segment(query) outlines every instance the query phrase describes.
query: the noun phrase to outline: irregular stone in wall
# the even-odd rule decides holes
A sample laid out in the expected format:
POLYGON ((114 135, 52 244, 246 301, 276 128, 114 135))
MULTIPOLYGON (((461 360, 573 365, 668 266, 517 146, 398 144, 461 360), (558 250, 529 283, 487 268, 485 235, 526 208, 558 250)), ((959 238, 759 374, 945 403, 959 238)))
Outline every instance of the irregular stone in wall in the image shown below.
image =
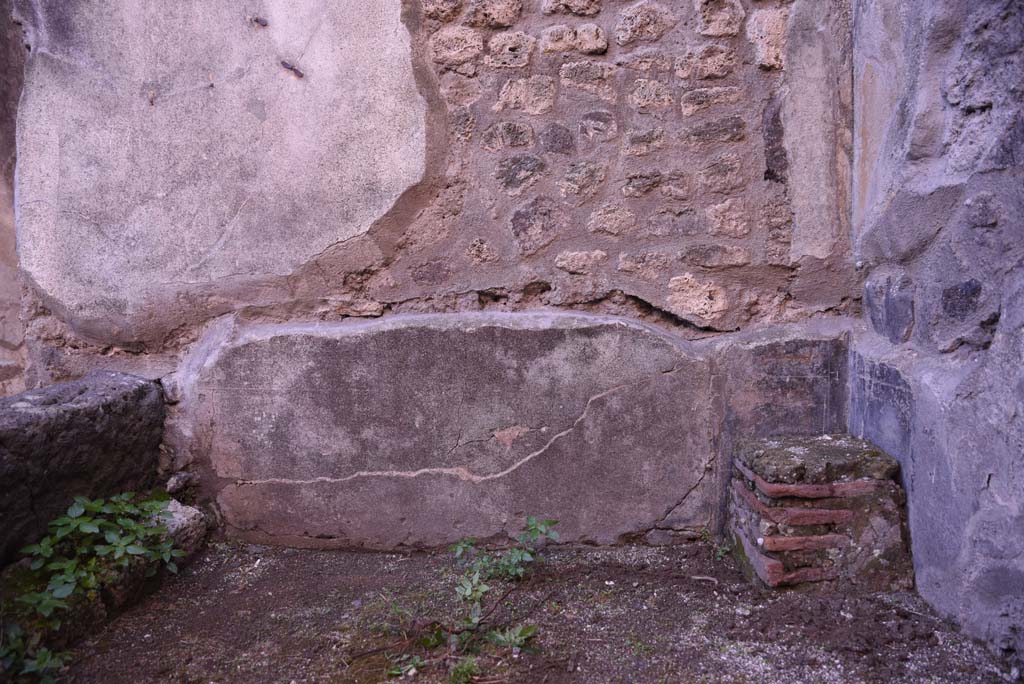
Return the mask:
POLYGON ((528 34, 518 31, 512 31, 495 34, 488 43, 488 54, 485 58, 486 65, 498 68, 520 68, 528 65, 536 40, 528 34))
POLYGON ((546 28, 542 33, 540 40, 541 50, 545 52, 567 52, 574 51, 586 54, 602 54, 607 51, 608 41, 603 29, 595 24, 583 24, 573 27, 566 25, 557 25, 546 28))
POLYGON ((673 61, 666 52, 652 48, 640 48, 630 53, 618 56, 615 62, 616 66, 643 72, 665 72, 672 68, 673 61))
POLYGON ((649 0, 644 0, 628 7, 621 12, 615 31, 616 42, 622 47, 638 41, 648 42, 658 40, 674 27, 678 20, 676 16, 663 4, 649 0))
POLYGON ((498 100, 492 109, 499 112, 507 109, 520 110, 526 113, 536 115, 546 113, 553 108, 557 91, 555 81, 551 76, 536 75, 524 78, 509 80, 501 89, 498 100))
POLYGON ((941 299, 943 312, 948 316, 956 320, 962 320, 976 311, 983 287, 979 281, 970 279, 943 289, 941 299))
POLYGON ((187 381, 205 399, 197 404, 194 419, 209 450, 202 453, 229 535, 246 539, 317 546, 409 547, 442 545, 466 536, 485 537, 516 532, 527 512, 558 520, 563 541, 609 543, 656 526, 686 498, 688 514, 672 516, 672 527, 697 530, 709 522, 717 498, 706 472, 714 466, 709 364, 661 334, 620 319, 560 314, 460 314, 398 317, 371 323, 322 323, 250 327, 204 345, 212 352, 193 366, 201 370, 187 381), (679 405, 689 407, 681 421, 679 405))
POLYGON ((766 8, 755 10, 751 15, 747 23, 746 32, 748 39, 754 44, 756 61, 759 66, 766 69, 783 69, 788 13, 788 8, 766 8))
POLYGON ((622 235, 633 231, 637 225, 637 216, 627 208, 613 204, 606 204, 592 212, 588 220, 587 227, 590 232, 599 233, 616 236, 622 235))
POLYGON ((430 38, 430 45, 433 61, 442 68, 455 68, 475 60, 482 53, 484 44, 482 35, 478 31, 462 26, 450 26, 441 29, 430 38))
POLYGON ((691 198, 693 194, 693 180, 691 174, 680 170, 671 170, 664 174, 664 175, 659 187, 660 192, 664 197, 675 200, 686 200, 691 198))
POLYGON ((710 120, 690 128, 684 132, 683 139, 689 142, 698 143, 717 143, 742 141, 745 137, 746 125, 741 116, 731 115, 722 118, 710 120))
POLYGON ((590 274, 601 264, 607 260, 607 253, 601 250, 592 250, 594 251, 576 252, 563 252, 557 255, 555 262, 556 267, 573 274, 584 275, 590 274))
POLYGON ((575 138, 572 131, 564 125, 553 123, 545 127, 541 132, 539 137, 542 148, 547 152, 563 155, 568 155, 574 152, 576 147, 575 138))
POLYGON ((683 115, 690 116, 708 109, 736 104, 742 100, 743 92, 740 88, 732 86, 720 87, 698 88, 684 92, 680 101, 680 105, 683 115))
POLYGON ((700 170, 700 180, 703 188, 709 192, 721 194, 728 194, 744 187, 746 180, 743 173, 743 164, 740 158, 735 154, 727 153, 715 157, 700 170))
MULTIPOLYGON (((964 345, 978 349, 986 349, 991 343, 993 334, 1002 314, 1000 293, 996 290, 992 281, 983 282, 976 277, 950 264, 931 281, 923 284, 917 294, 920 305, 922 323, 928 322, 927 334, 940 352, 952 351, 964 345)), ((946 265, 941 253, 933 258, 933 265, 946 265)))
MULTIPOLYGON (((257 285, 289 275, 327 249, 368 232, 426 172, 426 102, 415 79, 411 43, 399 3, 377 0, 361 3, 329 3, 299 11, 290 3, 275 0, 261 4, 267 27, 245 22, 236 5, 184 0, 167 5, 115 0, 103 3, 33 3, 25 26, 32 44, 19 111, 17 188, 21 266, 50 309, 71 322, 77 332, 102 341, 154 340, 215 308, 219 313, 251 298, 257 285), (386 107, 368 106, 367 87, 386 107), (174 30, 151 32, 155 25, 174 30)), ((459 61, 477 49, 471 39, 459 61)))
POLYGON ((532 127, 525 122, 503 121, 494 124, 484 131, 481 144, 484 149, 492 152, 507 148, 518 147, 528 147, 533 144, 534 134, 532 127))
POLYGON ((692 236, 702 232, 702 226, 695 211, 691 207, 681 206, 666 206, 658 209, 649 217, 644 231, 646 235, 661 238, 678 238, 692 236))
POLYGON ((659 127, 651 129, 630 132, 627 136, 624 147, 624 151, 627 155, 634 156, 645 156, 661 149, 666 145, 666 134, 664 129, 659 127))
POLYGON ((668 85, 660 81, 649 79, 637 79, 629 96, 629 102, 633 107, 642 112, 649 112, 667 109, 673 105, 674 97, 668 85))
POLYGON ((487 241, 481 238, 477 238, 466 248, 466 254, 474 263, 479 264, 495 262, 499 259, 499 256, 494 250, 487 241))
POLYGON ((614 115, 607 111, 595 111, 584 114, 580 119, 579 126, 580 133, 587 141, 606 142, 616 139, 618 133, 618 125, 614 115))
POLYGON ((993 193, 988 191, 982 191, 966 200, 964 204, 966 209, 965 216, 968 225, 975 228, 984 228, 993 227, 999 224, 1004 213, 1004 209, 993 193))
POLYGON ((563 178, 558 184, 562 196, 572 198, 577 206, 582 204, 597 193, 606 177, 607 169, 606 165, 597 162, 581 161, 570 164, 563 178))
POLYGON ((709 220, 709 234, 736 238, 740 238, 748 236, 751 230, 748 218, 740 201, 734 198, 730 198, 721 203, 706 207, 706 213, 709 220))
POLYGON ((75 495, 98 497, 150 488, 156 481, 165 410, 163 395, 158 384, 121 373, 95 372, 80 380, 26 392, 0 401, 0 520, 0 567, 13 559, 18 549, 45 533, 49 521, 63 513, 75 495))
POLYGON ((565 219, 560 209, 553 200, 542 196, 533 199, 515 210, 510 221, 511 232, 522 254, 526 256, 536 253, 553 241, 565 229, 565 219))
POLYGON ((601 10, 602 0, 544 0, 541 11, 545 14, 554 14, 558 13, 567 14, 572 14, 584 16, 590 16, 598 14, 601 10))
POLYGON ((914 288, 909 276, 900 268, 876 268, 869 276, 865 284, 863 301, 866 312, 875 330, 897 345, 909 340, 914 325, 914 288))
POLYGON ((583 61, 563 64, 558 71, 562 84, 595 96, 603 100, 613 103, 617 101, 617 94, 612 79, 615 69, 613 64, 605 62, 583 61))
POLYGON ((675 261, 672 255, 662 252, 649 251, 637 253, 620 253, 617 269, 622 272, 629 273, 650 281, 661 280, 663 274, 675 261))
POLYGON ((678 315, 705 325, 719 319, 729 309, 729 303, 725 290, 711 282, 699 280, 691 272, 671 278, 668 285, 669 293, 666 299, 668 309, 678 315))
POLYGON ((456 18, 462 10, 462 0, 423 0, 423 12, 426 17, 440 21, 447 22, 456 18))
POLYGON ((442 96, 449 105, 462 106, 472 105, 482 97, 482 87, 478 78, 468 76, 449 71, 441 75, 440 86, 442 96))
POLYGON ((693 0, 700 20, 699 34, 712 37, 733 36, 738 34, 746 13, 739 0, 693 0))
POLYGON ((743 266, 751 263, 752 257, 748 249, 736 246, 712 244, 696 244, 685 248, 680 252, 679 257, 682 261, 693 265, 711 269, 743 266))
POLYGON ((776 182, 785 183, 787 179, 788 167, 788 158, 785 146, 785 132, 781 114, 782 106, 782 100, 774 96, 769 101, 762 114, 762 131, 766 164, 764 179, 776 182))
POLYGON ((518 19, 522 10, 522 0, 469 0, 466 12, 465 22, 469 25, 484 28, 506 28, 512 26, 518 19))
POLYGON ((678 78, 705 80, 724 78, 732 73, 738 63, 738 59, 735 50, 725 45, 710 44, 677 58, 675 65, 675 71, 678 78))
POLYGON ((664 176, 660 171, 651 169, 651 170, 638 171, 627 174, 625 181, 622 187, 622 192, 624 196, 633 198, 642 197, 658 187, 662 183, 664 176))
POLYGON ((448 110, 448 122, 449 128, 456 140, 463 141, 467 141, 471 140, 475 131, 476 121, 471 110, 467 107, 457 107, 448 110))
POLYGON ((524 154, 511 156, 499 162, 495 176, 503 188, 511 195, 518 195, 525 189, 533 184, 544 171, 546 166, 542 159, 533 155, 524 154))

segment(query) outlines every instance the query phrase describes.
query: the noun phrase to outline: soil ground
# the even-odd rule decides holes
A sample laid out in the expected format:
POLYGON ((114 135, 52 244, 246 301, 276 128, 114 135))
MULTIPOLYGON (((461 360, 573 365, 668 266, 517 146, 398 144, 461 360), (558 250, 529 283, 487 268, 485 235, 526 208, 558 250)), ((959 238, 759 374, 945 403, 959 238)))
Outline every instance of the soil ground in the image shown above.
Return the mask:
MULTIPOLYGON (((747 583, 730 557, 720 558, 711 544, 696 543, 682 546, 550 550, 544 563, 500 601, 488 620, 500 624, 532 623, 539 628, 533 648, 520 653, 488 646, 477 658, 480 670, 475 682, 678 683, 925 683, 990 684, 1001 681, 999 664, 981 647, 941 620, 914 594, 763 592, 747 583)), ((217 543, 175 579, 77 647, 70 680, 105 684, 162 682, 206 684, 211 682, 354 683, 387 681, 388 657, 407 652, 433 661, 402 682, 447 682, 454 659, 444 659, 444 649, 427 650, 403 639, 431 619, 452 620, 457 608, 453 590, 459 570, 449 554, 388 554, 310 551, 217 543)), ((497 582, 491 595, 501 597, 512 586, 497 582)))

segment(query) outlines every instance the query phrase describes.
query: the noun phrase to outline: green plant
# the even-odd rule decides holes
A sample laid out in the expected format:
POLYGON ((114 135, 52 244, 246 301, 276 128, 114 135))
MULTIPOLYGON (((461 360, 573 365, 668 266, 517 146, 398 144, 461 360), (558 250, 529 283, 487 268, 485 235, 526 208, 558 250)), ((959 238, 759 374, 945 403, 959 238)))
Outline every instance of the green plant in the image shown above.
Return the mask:
POLYGON ((470 656, 466 656, 459 659, 452 668, 449 679, 452 684, 469 684, 475 676, 479 675, 481 671, 476 659, 470 656))
MULTIPOLYGON (((425 659, 408 653, 389 658, 388 677, 409 676, 426 667, 443 663, 451 664, 449 681, 459 684, 466 684, 481 672, 477 656, 491 649, 509 649, 515 653, 525 649, 537 634, 537 626, 527 624, 502 625, 493 623, 490 618, 522 579, 526 578, 532 565, 543 560, 538 547, 548 541, 558 541, 559 535, 554 529, 558 521, 529 517, 512 547, 493 553, 477 548, 475 538, 464 539, 452 545, 450 549, 463 571, 455 580, 455 592, 459 608, 456 618, 452 624, 435 620, 410 630, 410 636, 403 627, 403 645, 414 644, 429 651, 446 647, 446 653, 425 659), (494 583, 507 584, 507 590, 496 600, 488 602, 494 591, 494 583)), ((392 610, 392 616, 400 615, 404 628, 411 613, 405 610, 392 610)))
POLYGON ((504 551, 493 554, 482 551, 475 546, 476 540, 472 538, 461 540, 450 547, 456 558, 463 561, 470 559, 470 572, 477 573, 482 579, 498 579, 514 581, 524 578, 529 565, 540 558, 536 548, 540 543, 548 541, 557 542, 560 536, 554 529, 558 521, 550 520, 541 521, 531 515, 527 520, 524 529, 517 537, 517 545, 504 551))
POLYGON ((714 537, 708 528, 701 529, 701 540, 711 547, 715 561, 722 561, 733 549, 727 544, 720 544, 714 537))
POLYGON ((139 497, 131 491, 105 499, 92 500, 77 495, 64 515, 49 522, 47 536, 21 550, 31 559, 24 591, 12 597, 11 605, 0 606, 3 615, 13 616, 2 627, 0 643, 0 663, 3 672, 22 681, 51 682, 53 674, 63 666, 65 655, 51 652, 44 645, 47 637, 62 627, 61 615, 75 601, 96 601, 103 587, 115 584, 133 563, 144 563, 149 577, 162 565, 172 574, 178 571, 175 559, 185 554, 175 549, 162 522, 168 516, 166 496, 139 497))
POLYGON ((42 634, 27 634, 16 622, 0 626, 0 673, 11 673, 12 679, 29 680, 33 679, 41 684, 51 684, 56 674, 64 665, 65 655, 52 652, 41 645, 42 634))
POLYGON ((488 633, 487 637, 490 642, 498 646, 518 650, 525 648, 534 637, 538 631, 536 625, 516 625, 516 626, 503 629, 495 629, 488 633))
POLYGON ((418 670, 423 667, 424 663, 423 659, 419 656, 413 655, 401 655, 390 659, 390 667, 387 672, 387 676, 392 678, 415 675, 418 670))

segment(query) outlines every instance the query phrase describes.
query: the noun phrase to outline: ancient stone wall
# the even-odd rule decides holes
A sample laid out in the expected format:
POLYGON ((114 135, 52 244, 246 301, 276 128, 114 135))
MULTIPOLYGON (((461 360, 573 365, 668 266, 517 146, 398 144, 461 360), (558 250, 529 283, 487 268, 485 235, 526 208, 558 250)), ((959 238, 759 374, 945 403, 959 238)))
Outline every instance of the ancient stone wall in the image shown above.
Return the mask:
POLYGON ((846 420, 846 320, 800 327, 810 319, 856 312, 860 287, 851 259, 848 218, 852 105, 850 13, 844 1, 636 0, 473 0, 284 3, 128 2, 53 3, 18 0, 16 10, 31 48, 18 115, 18 224, 33 385, 76 376, 98 365, 162 379, 172 405, 163 468, 196 470, 230 531, 251 537, 323 545, 395 546, 443 543, 462 533, 499 535, 530 511, 561 518, 567 539, 607 542, 643 535, 693 535, 721 523, 732 436, 839 431, 846 420), (112 35, 147 37, 123 47, 112 35))
POLYGON ((907 494, 917 586, 923 596, 979 636, 1019 659, 1024 648, 1024 321, 1024 4, 1020 0, 860 1, 856 4, 855 67, 856 134, 853 214, 856 256, 868 277, 863 299, 870 328, 854 338, 851 371, 850 430, 868 438, 900 460, 907 494))
POLYGON ((403 313, 562 308, 645 319, 688 339, 820 314, 853 312, 859 288, 850 257, 848 209, 851 128, 849 12, 843 0, 782 2, 726 0, 620 1, 429 0, 423 3, 312 3, 299 13, 278 2, 215 8, 200 2, 177 3, 171 16, 160 3, 47 3, 19 0, 18 11, 32 47, 19 119, 19 208, 21 263, 30 283, 31 383, 77 376, 103 353, 103 363, 157 377, 175 368, 183 350, 219 315, 236 315, 247 321, 335 320, 403 313), (114 49, 110 31, 133 35, 151 25, 168 28, 139 49, 114 49))

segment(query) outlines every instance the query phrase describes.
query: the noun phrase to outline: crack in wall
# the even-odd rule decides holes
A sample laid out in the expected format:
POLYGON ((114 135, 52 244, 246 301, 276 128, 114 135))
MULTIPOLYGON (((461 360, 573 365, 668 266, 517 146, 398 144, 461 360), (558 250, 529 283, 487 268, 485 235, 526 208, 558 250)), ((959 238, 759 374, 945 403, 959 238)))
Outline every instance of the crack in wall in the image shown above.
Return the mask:
MULTIPOLYGON (((410 471, 389 470, 373 471, 360 471, 341 478, 321 477, 299 480, 283 478, 272 478, 257 480, 237 480, 234 484, 238 486, 248 486, 270 484, 303 485, 328 483, 333 484, 340 484, 363 478, 390 477, 395 478, 415 478, 427 475, 448 475, 467 482, 481 483, 506 477, 531 461, 541 456, 556 443, 574 431, 587 417, 593 403, 620 390, 649 382, 652 378, 646 378, 641 381, 617 385, 590 397, 587 401, 582 412, 569 427, 552 436, 542 447, 528 454, 503 470, 489 475, 478 475, 463 467, 431 467, 410 471)), ((452 450, 459 448, 458 443, 452 450)), ((675 371, 662 371, 670 373, 675 371)))
POLYGON ((665 520, 689 498, 700 486, 704 481, 708 474, 714 470, 714 465, 717 460, 717 455, 713 454, 709 460, 705 463, 705 468, 695 483, 690 487, 686 491, 678 500, 669 507, 664 514, 657 519, 652 524, 650 529, 657 529, 674 530, 675 528, 662 526, 665 520))

